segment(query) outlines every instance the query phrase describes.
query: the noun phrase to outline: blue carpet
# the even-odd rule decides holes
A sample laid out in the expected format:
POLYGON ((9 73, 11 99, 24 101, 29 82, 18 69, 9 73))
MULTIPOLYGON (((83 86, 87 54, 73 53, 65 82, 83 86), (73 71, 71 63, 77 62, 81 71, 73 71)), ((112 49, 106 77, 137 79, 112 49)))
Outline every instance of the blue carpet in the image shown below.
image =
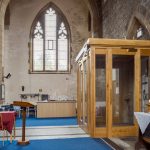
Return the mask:
MULTIPOLYGON (((70 117, 66 118, 26 118, 26 125, 27 127, 32 126, 58 126, 73 125, 77 125, 77 118, 75 117, 70 117)), ((16 127, 22 127, 22 118, 17 118, 16 121, 16 127)))
POLYGON ((99 140, 91 138, 71 138, 69 139, 60 139, 42 140, 34 140, 30 141, 30 144, 26 146, 22 146, 16 144, 18 143, 15 141, 11 144, 7 141, 7 143, 6 141, 4 147, 2 147, 2 142, 0 142, 0 149, 3 150, 113 150, 101 140, 99 138, 99 140))

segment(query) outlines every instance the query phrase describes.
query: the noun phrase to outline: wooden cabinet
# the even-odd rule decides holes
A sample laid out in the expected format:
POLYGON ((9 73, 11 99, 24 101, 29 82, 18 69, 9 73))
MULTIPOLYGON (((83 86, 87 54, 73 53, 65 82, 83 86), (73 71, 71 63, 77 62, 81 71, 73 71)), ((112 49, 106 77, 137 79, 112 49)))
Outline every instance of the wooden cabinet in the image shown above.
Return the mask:
POLYGON ((76 115, 76 101, 50 101, 46 102, 37 102, 37 118, 41 118, 56 117, 75 117, 76 115))
MULTIPOLYGON (((79 125, 93 137, 103 137, 136 136, 138 133, 138 128, 134 118, 134 111, 141 111, 143 91, 142 80, 142 76, 150 77, 150 45, 150 41, 138 40, 128 40, 106 39, 102 39, 90 38, 84 45, 79 53, 76 58, 76 62, 78 63, 77 85, 78 89, 77 93, 78 93, 77 97, 78 119, 79 125)), ((146 92, 150 94, 150 86, 147 85, 146 92)), ((149 78, 147 84, 149 84, 150 78, 149 78)))

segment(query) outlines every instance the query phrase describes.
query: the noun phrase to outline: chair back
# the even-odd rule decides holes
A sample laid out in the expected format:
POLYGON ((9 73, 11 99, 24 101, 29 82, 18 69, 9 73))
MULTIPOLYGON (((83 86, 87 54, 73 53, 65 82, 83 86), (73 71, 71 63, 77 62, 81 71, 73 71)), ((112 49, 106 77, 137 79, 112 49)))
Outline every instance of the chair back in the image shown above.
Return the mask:
POLYGON ((2 118, 2 114, 0 114, 0 130, 3 130, 3 125, 2 118))

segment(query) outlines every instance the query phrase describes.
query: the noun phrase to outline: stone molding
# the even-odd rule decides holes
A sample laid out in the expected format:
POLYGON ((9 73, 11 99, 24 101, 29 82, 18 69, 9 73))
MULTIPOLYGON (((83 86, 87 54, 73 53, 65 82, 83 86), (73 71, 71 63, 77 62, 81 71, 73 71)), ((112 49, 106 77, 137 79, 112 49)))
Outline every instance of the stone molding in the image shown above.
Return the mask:
POLYGON ((147 30, 150 35, 150 12, 144 5, 140 4, 135 11, 132 16, 129 22, 127 30, 127 37, 128 39, 132 38, 133 34, 133 30, 136 23, 136 20, 138 20, 147 30))

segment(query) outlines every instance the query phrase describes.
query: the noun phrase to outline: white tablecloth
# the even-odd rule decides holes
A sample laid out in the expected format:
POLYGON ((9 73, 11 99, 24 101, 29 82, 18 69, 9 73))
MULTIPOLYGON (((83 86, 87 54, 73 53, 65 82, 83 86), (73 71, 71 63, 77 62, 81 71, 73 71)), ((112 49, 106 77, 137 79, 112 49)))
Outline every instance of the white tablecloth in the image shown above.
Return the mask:
POLYGON ((142 133, 142 135, 145 131, 147 127, 150 122, 150 113, 139 112, 135 112, 134 114, 136 118, 142 133))

